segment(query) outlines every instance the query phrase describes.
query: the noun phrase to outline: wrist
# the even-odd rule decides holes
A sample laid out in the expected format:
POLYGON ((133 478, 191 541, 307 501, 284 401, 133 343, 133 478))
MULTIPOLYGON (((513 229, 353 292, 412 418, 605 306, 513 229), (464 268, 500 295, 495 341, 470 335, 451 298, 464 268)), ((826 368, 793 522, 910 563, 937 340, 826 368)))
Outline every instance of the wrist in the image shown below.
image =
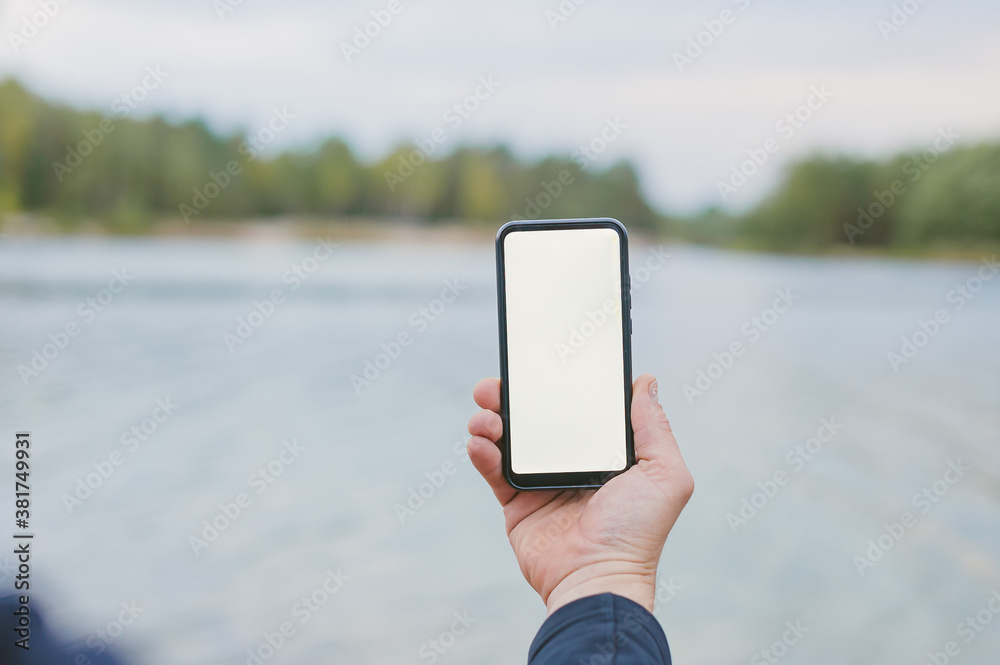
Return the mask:
POLYGON ((552 589, 545 599, 548 616, 564 605, 582 598, 605 593, 610 593, 624 597, 640 605, 649 611, 653 612, 656 582, 656 566, 613 561, 591 564, 576 570, 569 574, 552 589))

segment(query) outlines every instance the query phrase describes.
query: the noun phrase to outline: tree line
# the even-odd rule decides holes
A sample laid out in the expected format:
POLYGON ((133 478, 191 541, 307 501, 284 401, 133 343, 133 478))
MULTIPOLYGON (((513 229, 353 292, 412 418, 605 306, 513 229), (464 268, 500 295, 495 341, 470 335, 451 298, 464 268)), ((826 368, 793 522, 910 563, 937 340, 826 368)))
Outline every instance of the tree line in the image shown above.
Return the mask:
POLYGON ((119 231, 140 231, 159 218, 177 218, 204 223, 214 220, 287 215, 326 217, 412 218, 434 222, 442 220, 490 223, 516 218, 615 216, 639 226, 653 227, 660 217, 644 199, 635 169, 626 161, 602 169, 562 156, 529 163, 520 160, 504 147, 459 147, 445 157, 433 158, 416 145, 401 145, 376 163, 364 163, 340 138, 332 138, 309 150, 292 150, 269 156, 266 147, 290 120, 280 108, 258 133, 217 137, 201 120, 173 124, 160 117, 137 121, 129 117, 126 107, 106 115, 50 104, 11 79, 0 84, 0 212, 24 211, 43 214, 70 228, 85 219, 119 231))
POLYGON ((531 162, 520 160, 504 147, 460 147, 441 158, 417 144, 399 146, 379 161, 365 163, 340 138, 332 138, 311 149, 270 154, 266 147, 291 121, 280 108, 256 134, 217 136, 200 120, 172 124, 160 116, 140 121, 129 117, 129 107, 121 103, 108 114, 80 111, 43 100, 12 79, 0 84, 0 214, 24 211, 46 216, 68 229, 85 220, 122 232, 141 232, 158 219, 174 218, 197 223, 285 215, 344 218, 411 218, 431 223, 447 221, 494 226, 508 219, 612 216, 636 226, 700 242, 784 250, 820 250, 839 247, 971 247, 1000 242, 1000 143, 960 145, 951 129, 942 129, 926 148, 877 161, 820 153, 788 166, 780 185, 754 208, 738 216, 714 208, 686 218, 659 213, 644 197, 635 168, 625 161, 602 168, 564 155, 531 162))
POLYGON ((779 187, 749 212, 734 217, 714 208, 674 226, 683 235, 701 242, 744 245, 779 250, 819 250, 841 247, 861 247, 895 249, 923 248, 966 249, 1000 244, 1000 144, 959 145, 951 128, 943 128, 924 149, 900 154, 882 161, 866 160, 848 156, 816 154, 789 166, 779 187))

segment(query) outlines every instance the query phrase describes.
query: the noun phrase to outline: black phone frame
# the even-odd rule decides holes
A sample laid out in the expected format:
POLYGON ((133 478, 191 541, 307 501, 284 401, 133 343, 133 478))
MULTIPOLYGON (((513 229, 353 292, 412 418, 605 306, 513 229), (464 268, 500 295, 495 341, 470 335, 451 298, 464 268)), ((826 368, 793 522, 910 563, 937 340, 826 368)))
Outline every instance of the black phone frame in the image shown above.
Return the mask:
POLYGON ((505 479, 512 487, 518 490, 592 489, 600 487, 613 477, 625 472, 635 464, 634 439, 631 423, 632 377, 630 276, 628 266, 628 234, 623 224, 614 218, 519 220, 508 222, 499 229, 496 236, 497 295, 501 382, 501 398, 500 415, 504 426, 500 444, 505 479), (624 469, 597 473, 585 472, 518 474, 512 471, 510 444, 507 329, 504 254, 504 240, 509 233, 549 230, 585 229, 590 228, 607 228, 618 232, 620 253, 622 330, 623 347, 626 464, 624 469))

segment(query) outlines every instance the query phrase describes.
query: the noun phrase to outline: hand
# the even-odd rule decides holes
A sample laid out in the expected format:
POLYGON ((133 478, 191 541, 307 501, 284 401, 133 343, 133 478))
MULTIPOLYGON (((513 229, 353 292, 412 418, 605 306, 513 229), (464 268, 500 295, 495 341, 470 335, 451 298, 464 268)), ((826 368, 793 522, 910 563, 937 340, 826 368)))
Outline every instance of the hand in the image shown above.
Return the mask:
POLYGON ((500 449, 496 444, 502 433, 499 379, 483 379, 473 390, 476 403, 484 409, 473 416, 469 423, 468 453, 473 464, 489 484, 503 508, 508 536, 524 577, 545 602, 549 613, 574 600, 608 591, 628 598, 653 611, 657 564, 668 534, 693 491, 694 482, 680 454, 668 421, 657 400, 657 383, 651 375, 642 375, 634 382, 631 412, 637 463, 624 473, 613 478, 598 490, 563 490, 520 492, 509 486, 503 475, 500 449))

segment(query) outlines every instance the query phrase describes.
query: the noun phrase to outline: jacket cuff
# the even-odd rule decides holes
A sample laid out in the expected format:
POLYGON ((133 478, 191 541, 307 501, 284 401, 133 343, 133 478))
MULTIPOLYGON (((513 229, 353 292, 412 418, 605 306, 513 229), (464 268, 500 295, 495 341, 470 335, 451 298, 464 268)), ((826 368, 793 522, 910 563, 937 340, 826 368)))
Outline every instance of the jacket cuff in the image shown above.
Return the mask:
POLYGON ((529 665, 545 665, 561 663, 594 662, 613 663, 617 655, 623 662, 671 664, 666 636, 655 617, 642 606, 626 598, 609 593, 581 598, 560 608, 544 621, 529 650, 529 665))

